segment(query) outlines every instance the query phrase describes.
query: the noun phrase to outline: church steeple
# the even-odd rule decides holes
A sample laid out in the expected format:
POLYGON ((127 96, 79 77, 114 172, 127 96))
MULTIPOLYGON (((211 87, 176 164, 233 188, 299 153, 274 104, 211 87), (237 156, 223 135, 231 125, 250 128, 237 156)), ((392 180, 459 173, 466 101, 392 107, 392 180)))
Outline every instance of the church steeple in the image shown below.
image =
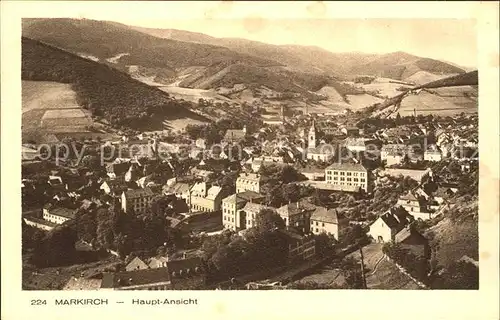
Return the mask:
POLYGON ((316 148, 316 133, 315 122, 313 119, 312 125, 309 131, 308 138, 308 148, 316 148))

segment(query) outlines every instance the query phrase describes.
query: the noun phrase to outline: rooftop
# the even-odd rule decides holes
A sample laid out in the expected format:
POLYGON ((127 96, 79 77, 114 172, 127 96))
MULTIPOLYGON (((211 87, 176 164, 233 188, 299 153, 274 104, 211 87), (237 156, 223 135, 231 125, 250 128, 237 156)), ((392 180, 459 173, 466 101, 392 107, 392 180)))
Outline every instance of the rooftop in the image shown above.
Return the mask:
POLYGON ((247 202, 245 206, 244 206, 242 210, 250 212, 258 213, 259 211, 263 209, 268 208, 267 206, 260 204, 249 202, 247 202))
POLYGON ((281 207, 276 210, 279 215, 282 216, 286 216, 288 217, 302 213, 306 211, 311 211, 315 209, 315 206, 306 201, 298 201, 300 202, 290 203, 285 205, 281 207))
POLYGON ((127 199, 132 199, 146 197, 150 197, 154 196, 154 194, 152 190, 148 187, 147 187, 143 189, 138 189, 128 190, 124 192, 127 199))
POLYGON ((329 210, 323 207, 317 207, 315 211, 312 214, 310 219, 322 222, 337 224, 339 223, 339 214, 336 209, 329 209, 329 210))
POLYGON ((55 215, 63 217, 70 219, 74 219, 76 214, 76 211, 68 208, 60 207, 53 207, 49 209, 48 210, 49 214, 55 215))
POLYGON ((364 166, 360 164, 344 163, 335 163, 325 168, 328 170, 339 170, 350 171, 367 172, 367 170, 364 166))
POLYGON ((229 202, 233 203, 234 202, 241 203, 251 201, 257 199, 261 199, 266 197, 258 193, 251 191, 245 191, 243 192, 234 194, 227 197, 222 200, 225 202, 229 202))

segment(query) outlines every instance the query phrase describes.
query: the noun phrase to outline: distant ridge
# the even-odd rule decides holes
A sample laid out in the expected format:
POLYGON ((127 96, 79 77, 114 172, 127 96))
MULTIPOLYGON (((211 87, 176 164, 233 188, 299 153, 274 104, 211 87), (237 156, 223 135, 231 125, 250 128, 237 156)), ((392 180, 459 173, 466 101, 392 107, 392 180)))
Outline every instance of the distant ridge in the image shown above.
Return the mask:
POLYGON ((103 64, 92 61, 32 39, 22 37, 22 80, 51 81, 63 83, 70 83, 77 96, 76 100, 80 106, 91 111, 94 116, 102 116, 112 124, 118 126, 138 127, 149 124, 153 125, 159 119, 191 118, 201 120, 207 120, 188 110, 184 106, 172 99, 164 92, 133 79, 127 74, 103 64))

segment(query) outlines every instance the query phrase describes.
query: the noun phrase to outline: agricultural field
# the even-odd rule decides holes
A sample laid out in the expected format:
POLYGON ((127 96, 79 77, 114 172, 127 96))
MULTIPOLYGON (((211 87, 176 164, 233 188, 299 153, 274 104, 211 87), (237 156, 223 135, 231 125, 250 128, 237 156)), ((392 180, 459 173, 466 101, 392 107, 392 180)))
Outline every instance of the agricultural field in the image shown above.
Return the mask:
POLYGON ((417 114, 425 115, 430 114, 442 116, 445 116, 462 113, 462 112, 469 113, 478 112, 477 102, 473 99, 462 96, 446 97, 442 97, 436 94, 432 94, 424 91, 419 94, 407 96, 403 101, 400 108, 399 113, 402 116, 412 115, 415 108, 417 114))
POLYGON ((177 99, 183 99, 187 101, 196 102, 201 98, 207 100, 212 100, 215 102, 230 102, 231 100, 211 90, 185 88, 174 86, 160 86, 159 89, 168 93, 177 99))
POLYGON ((347 95, 347 98, 351 107, 354 111, 364 108, 383 101, 382 99, 372 96, 368 94, 364 94, 360 95, 347 95))
POLYGON ((404 80, 408 82, 414 83, 417 85, 421 85, 430 82, 452 76, 457 74, 449 74, 439 75, 435 74, 425 71, 419 71, 404 80))
POLYGON ((45 81, 22 81, 22 118, 23 136, 38 136, 44 132, 50 132, 54 133, 63 132, 83 132, 88 131, 87 127, 93 124, 92 120, 88 111, 81 109, 76 102, 76 93, 71 89, 71 85, 67 84, 45 81))
POLYGON ((61 83, 46 81, 26 81, 22 80, 22 109, 23 113, 36 109, 61 109, 78 107, 76 100, 76 93, 71 89, 71 85, 61 83))

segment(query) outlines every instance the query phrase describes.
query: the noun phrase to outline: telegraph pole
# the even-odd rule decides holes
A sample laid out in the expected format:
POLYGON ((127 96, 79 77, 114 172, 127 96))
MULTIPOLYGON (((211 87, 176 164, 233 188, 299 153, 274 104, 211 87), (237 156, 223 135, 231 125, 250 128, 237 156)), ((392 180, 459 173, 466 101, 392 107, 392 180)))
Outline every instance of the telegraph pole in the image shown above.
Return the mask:
POLYGON ((362 281, 363 289, 367 289, 366 279, 365 275, 364 262, 364 258, 363 254, 362 247, 360 247, 359 250, 361 258, 361 265, 362 281))

